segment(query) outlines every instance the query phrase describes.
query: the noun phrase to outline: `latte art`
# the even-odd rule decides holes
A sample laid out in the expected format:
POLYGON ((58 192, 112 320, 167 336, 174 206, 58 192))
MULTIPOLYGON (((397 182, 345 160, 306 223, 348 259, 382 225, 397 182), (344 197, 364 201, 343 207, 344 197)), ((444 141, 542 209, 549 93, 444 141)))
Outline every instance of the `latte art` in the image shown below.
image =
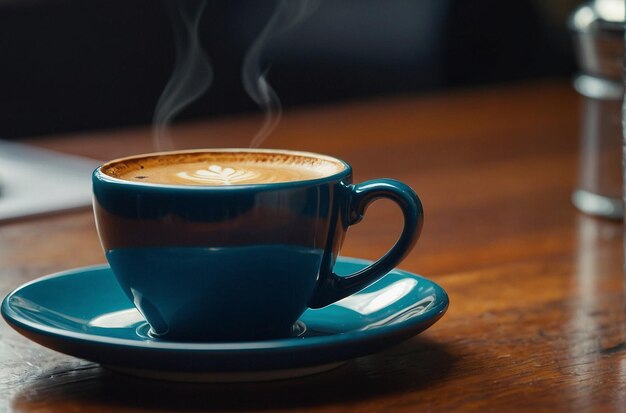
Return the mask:
POLYGON ((235 169, 231 167, 223 167, 219 165, 211 165, 206 169, 199 169, 192 172, 183 171, 176 174, 179 178, 203 184, 216 185, 220 184, 224 185, 241 183, 245 181, 258 180, 260 174, 259 171, 248 170, 241 168, 235 169))
POLYGON ((326 177, 345 170, 345 165, 335 159, 295 152, 259 152, 236 152, 232 151, 164 153, 112 162, 102 169, 105 174, 119 179, 138 182, 171 185, 222 186, 289 182, 310 180, 326 177))

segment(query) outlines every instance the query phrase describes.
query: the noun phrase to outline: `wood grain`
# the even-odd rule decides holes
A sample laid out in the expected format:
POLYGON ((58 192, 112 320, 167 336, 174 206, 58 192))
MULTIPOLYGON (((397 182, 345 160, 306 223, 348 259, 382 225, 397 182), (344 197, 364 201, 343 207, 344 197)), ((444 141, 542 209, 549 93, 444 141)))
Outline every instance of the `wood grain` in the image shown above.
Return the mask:
MULTIPOLYGON (((401 267, 431 277, 449 292, 452 307, 440 322, 422 335, 381 353, 355 360, 331 372, 301 379, 269 383, 228 385, 193 385, 148 381, 112 374, 98 366, 46 350, 20 337, 3 323, 0 327, 0 408, 20 412, 258 411, 353 412, 529 411, 548 412, 626 411, 626 316, 621 223, 592 218, 575 211, 568 198, 577 181, 579 100, 566 82, 539 82, 418 97, 403 97, 309 109, 287 113, 275 134, 262 146, 311 150, 341 157, 354 165, 356 181, 386 176, 404 180, 416 189, 425 203, 426 219, 421 241, 401 267)), ((0 292, 4 293, 26 281, 50 272, 104 261, 89 210, 6 223, 0 226, 0 292)), ((33 144, 102 159, 153 150, 149 129, 138 129, 30 139, 33 144)), ((400 214, 391 203, 379 202, 369 209, 365 221, 350 230, 343 255, 376 259, 394 242, 400 227, 400 214)), ((180 125, 174 130, 177 147, 246 146, 261 122, 256 116, 180 125)))

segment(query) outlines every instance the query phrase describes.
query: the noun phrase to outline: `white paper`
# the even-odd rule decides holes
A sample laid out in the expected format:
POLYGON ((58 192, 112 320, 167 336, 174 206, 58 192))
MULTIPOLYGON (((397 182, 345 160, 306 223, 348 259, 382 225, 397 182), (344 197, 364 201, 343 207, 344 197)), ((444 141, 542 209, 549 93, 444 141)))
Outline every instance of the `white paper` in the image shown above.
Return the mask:
POLYGON ((74 156, 17 143, 0 140, 0 220, 12 219, 26 216, 91 206, 91 173, 101 162, 90 159, 74 156))

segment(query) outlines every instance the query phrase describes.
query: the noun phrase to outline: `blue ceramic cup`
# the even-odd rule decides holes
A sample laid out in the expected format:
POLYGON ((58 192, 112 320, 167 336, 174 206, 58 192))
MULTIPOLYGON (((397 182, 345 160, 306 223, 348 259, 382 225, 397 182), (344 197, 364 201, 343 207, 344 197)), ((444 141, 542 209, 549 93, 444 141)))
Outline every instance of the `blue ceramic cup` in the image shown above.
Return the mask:
POLYGON ((266 339, 289 336, 295 323, 307 307, 320 308, 359 291, 390 271, 413 247, 419 236, 423 220, 423 210, 419 198, 411 188, 395 179, 378 179, 353 185, 351 167, 339 159, 307 152, 243 149, 180 151, 141 155, 110 161, 93 172, 93 203, 98 233, 108 261, 122 288, 151 326, 152 334, 163 339, 179 341, 225 341, 266 339), (361 221, 369 204, 380 197, 390 199, 400 207, 404 216, 404 226, 397 242, 382 258, 363 270, 353 274, 338 276, 333 269, 348 227, 361 221), (193 162, 193 170, 201 162, 199 177, 238 178, 231 182, 173 182, 161 177, 150 182, 152 171, 193 162), (285 180, 252 176, 251 180, 236 180, 251 174, 243 170, 248 160, 280 175, 281 168, 302 169, 306 174, 285 180), (234 167, 221 165, 234 161, 241 162, 234 167))

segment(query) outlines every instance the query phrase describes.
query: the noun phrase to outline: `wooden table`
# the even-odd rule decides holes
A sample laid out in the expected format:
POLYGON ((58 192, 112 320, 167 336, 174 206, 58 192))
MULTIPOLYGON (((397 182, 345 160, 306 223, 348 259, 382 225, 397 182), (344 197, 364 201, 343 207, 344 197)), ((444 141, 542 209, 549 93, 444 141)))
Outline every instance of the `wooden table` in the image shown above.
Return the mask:
MULTIPOLYGON (((415 338, 380 353, 354 360, 331 372, 289 381, 230 385, 182 384, 143 380, 113 374, 96 365, 47 350, 20 337, 3 322, 0 327, 0 408, 22 412, 85 412, 289 410, 331 412, 523 411, 546 412, 626 411, 626 326, 621 223, 592 218, 575 211, 569 200, 576 181, 579 116, 579 100, 566 81, 532 83, 427 96, 386 99, 294 111, 286 115, 275 133, 263 146, 310 150, 342 157, 354 165, 356 181, 386 176, 406 181, 421 194, 427 214, 422 237, 413 253, 403 262, 402 268, 430 277, 446 289, 452 302, 448 313, 435 326, 415 338)), ((24 282, 58 270, 104 262, 90 210, 4 223, 0 227, 0 292, 4 294, 24 282)), ((152 150, 149 130, 138 129, 32 139, 30 143, 102 159, 152 150)), ((371 207, 364 222, 350 230, 343 255, 375 259, 394 242, 400 227, 400 214, 392 204, 382 201, 371 207)), ((259 125, 257 116, 187 124, 174 130, 177 147, 247 146, 259 125)))

